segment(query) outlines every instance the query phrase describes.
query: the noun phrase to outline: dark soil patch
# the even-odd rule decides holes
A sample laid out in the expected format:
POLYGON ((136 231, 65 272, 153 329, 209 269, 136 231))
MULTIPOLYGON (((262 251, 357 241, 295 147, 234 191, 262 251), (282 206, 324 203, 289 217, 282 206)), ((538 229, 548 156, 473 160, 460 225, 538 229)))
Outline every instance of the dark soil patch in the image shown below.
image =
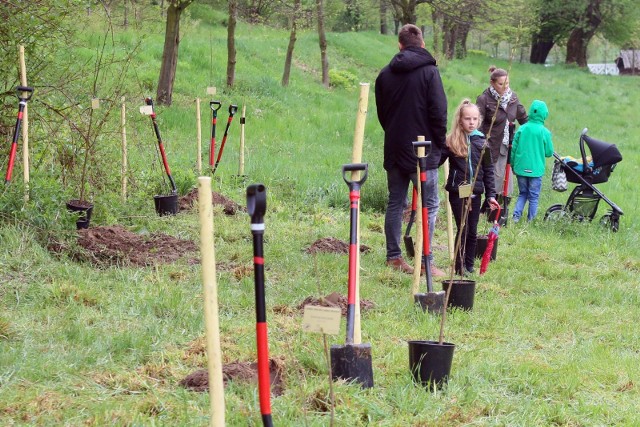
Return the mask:
MULTIPOLYGON (((243 212, 247 210, 237 203, 216 192, 212 192, 212 203, 214 206, 219 205, 223 206, 223 212, 227 215, 234 215, 238 212, 243 212)), ((198 189, 194 188, 189 193, 184 196, 180 197, 178 202, 180 211, 191 210, 197 204, 198 196, 198 189)))
MULTIPOLYGON (((95 227, 78 231, 78 245, 85 250, 73 254, 74 258, 81 261, 86 261, 99 266, 120 265, 144 266, 174 262, 184 256, 198 251, 198 247, 193 241, 178 239, 174 237, 162 234, 152 234, 148 236, 143 236, 132 232, 120 226, 107 226, 105 227, 95 227)), ((60 252, 66 250, 62 244, 51 245, 50 250, 60 252)), ((193 258, 188 261, 196 264, 197 259, 193 258)))
MULTIPOLYGON (((321 253, 329 253, 348 254, 349 250, 349 244, 345 242, 335 238, 331 237, 325 237, 327 238, 322 238, 314 242, 309 248, 305 249, 305 252, 310 254, 321 253)), ((370 247, 360 244, 360 253, 366 253, 370 251, 370 247)))
MULTIPOLYGON (((304 307, 307 305, 317 305, 325 307, 336 307, 340 308, 343 316, 346 316, 347 312, 348 301, 347 297, 336 292, 330 294, 320 298, 308 296, 298 307, 298 309, 304 311, 304 307)), ((375 307, 375 305, 372 301, 364 299, 360 299, 360 310, 363 311, 371 309, 375 307)))
MULTIPOLYGON (((245 362, 236 361, 222 366, 223 382, 225 387, 229 381, 234 381, 244 383, 258 383, 258 374, 257 363, 245 362)), ((271 391, 274 396, 281 396, 284 391, 283 382, 284 360, 271 358, 269 361, 271 391)), ((192 373, 180 381, 180 385, 189 390, 200 392, 208 391, 209 387, 208 369, 203 369, 192 373)))

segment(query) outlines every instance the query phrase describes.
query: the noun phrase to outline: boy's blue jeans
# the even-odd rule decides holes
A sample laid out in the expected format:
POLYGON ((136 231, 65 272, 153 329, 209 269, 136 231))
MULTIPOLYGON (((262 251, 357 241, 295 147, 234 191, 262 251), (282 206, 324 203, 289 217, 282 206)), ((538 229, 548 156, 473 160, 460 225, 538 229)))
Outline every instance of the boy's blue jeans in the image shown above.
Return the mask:
MULTIPOLYGON (((385 215, 385 229, 387 260, 396 259, 402 256, 400 244, 402 233, 402 229, 403 213, 408 204, 407 197, 409 186, 411 182, 415 185, 419 185, 416 173, 406 174, 397 169, 392 169, 387 171, 387 178, 389 198, 385 215)), ((435 223, 438 211, 439 204, 438 189, 438 169, 427 170, 426 184, 427 188, 426 195, 426 205, 428 209, 429 217, 429 238, 430 248, 433 235, 435 231, 435 223)), ((417 212, 416 215, 421 215, 421 212, 417 212)))
POLYGON ((517 176, 519 190, 519 194, 513 214, 513 219, 516 223, 523 214, 525 204, 528 200, 529 204, 527 218, 528 222, 532 220, 536 217, 538 207, 538 203, 542 184, 542 177, 535 177, 517 176))

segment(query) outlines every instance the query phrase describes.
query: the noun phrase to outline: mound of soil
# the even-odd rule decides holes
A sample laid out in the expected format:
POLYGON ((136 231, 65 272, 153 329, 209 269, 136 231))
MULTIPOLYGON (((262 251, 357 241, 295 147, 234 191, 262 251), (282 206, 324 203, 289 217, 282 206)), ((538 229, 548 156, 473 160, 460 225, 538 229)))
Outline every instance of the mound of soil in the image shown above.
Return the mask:
MULTIPOLYGON (((116 265, 123 265, 145 266, 149 265, 174 262, 181 257, 197 251, 199 247, 192 241, 184 240, 162 234, 155 234, 144 236, 134 233, 120 226, 107 226, 103 227, 95 227, 78 231, 78 245, 85 249, 84 253, 76 254, 76 258, 101 266, 116 265)), ((194 258, 189 262, 198 262, 194 258)))
MULTIPOLYGON (((227 215, 234 215, 238 212, 243 212, 247 210, 237 203, 216 192, 212 192, 212 203, 214 206, 219 205, 223 206, 223 212, 227 215)), ((178 202, 180 211, 191 210, 197 204, 198 196, 198 189, 194 188, 187 194, 179 198, 178 202)))
MULTIPOLYGON (((229 364, 223 365, 222 369, 224 386, 230 381, 234 381, 248 383, 258 383, 258 374, 257 363, 245 362, 237 361, 229 364)), ((284 363, 282 360, 270 358, 269 361, 269 367, 271 390, 274 396, 279 396, 284 393, 283 380, 284 363)), ((208 391, 209 385, 208 370, 204 369, 193 372, 180 381, 180 385, 189 390, 200 392, 208 391)))
MULTIPOLYGON (((346 316, 348 303, 347 297, 336 292, 330 294, 320 298, 308 296, 298 307, 298 309, 304 311, 304 307, 307 305, 317 305, 325 307, 336 307, 340 308, 343 316, 346 316)), ((371 300, 361 299, 360 302, 360 310, 363 311, 374 308, 375 304, 371 300)))
MULTIPOLYGON (((322 238, 316 241, 309 247, 304 251, 309 254, 320 253, 329 253, 348 254, 349 250, 349 244, 345 242, 335 238, 331 237, 325 237, 327 238, 322 238)), ((370 247, 360 244, 360 253, 366 253, 370 251, 370 247)))

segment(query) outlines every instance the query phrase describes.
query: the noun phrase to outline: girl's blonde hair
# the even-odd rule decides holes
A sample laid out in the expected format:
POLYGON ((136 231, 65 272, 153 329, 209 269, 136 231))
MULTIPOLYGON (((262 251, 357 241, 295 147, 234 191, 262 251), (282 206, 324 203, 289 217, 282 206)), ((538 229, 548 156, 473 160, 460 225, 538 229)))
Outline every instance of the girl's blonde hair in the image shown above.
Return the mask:
POLYGON ((454 115, 454 120, 451 133, 448 134, 446 138, 446 145, 456 157, 465 157, 468 155, 467 138, 466 134, 462 128, 461 122, 463 111, 467 108, 474 108, 479 113, 478 107, 468 99, 464 98, 457 108, 454 115))

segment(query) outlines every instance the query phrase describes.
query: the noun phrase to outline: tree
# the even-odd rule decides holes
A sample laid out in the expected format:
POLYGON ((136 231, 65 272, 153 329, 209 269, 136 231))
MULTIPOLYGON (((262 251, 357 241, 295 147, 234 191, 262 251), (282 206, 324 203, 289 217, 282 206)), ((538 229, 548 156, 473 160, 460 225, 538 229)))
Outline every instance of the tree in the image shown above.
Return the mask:
POLYGON ((290 72, 292 61, 293 53, 295 45, 296 40, 298 15, 300 11, 301 5, 301 0, 294 0, 293 10, 290 17, 291 25, 290 37, 285 60, 283 76, 281 82, 282 86, 288 86, 289 82, 290 72))
POLYGON ((170 0, 167 11, 164 46, 156 97, 156 104, 170 106, 172 102, 172 92, 175 79, 177 64, 180 39, 179 31, 181 14, 194 0, 170 0))
POLYGON ((228 9, 229 7, 229 19, 227 31, 227 51, 228 56, 227 65, 227 82, 226 80, 227 87, 233 87, 235 79, 236 52, 235 43, 235 31, 237 20, 237 0, 229 0, 228 9))
POLYGON ((325 87, 329 87, 329 65, 327 57, 327 43, 325 31, 324 11, 323 6, 323 0, 316 0, 317 24, 317 28, 319 36, 319 44, 321 57, 322 77, 322 82, 325 87))

